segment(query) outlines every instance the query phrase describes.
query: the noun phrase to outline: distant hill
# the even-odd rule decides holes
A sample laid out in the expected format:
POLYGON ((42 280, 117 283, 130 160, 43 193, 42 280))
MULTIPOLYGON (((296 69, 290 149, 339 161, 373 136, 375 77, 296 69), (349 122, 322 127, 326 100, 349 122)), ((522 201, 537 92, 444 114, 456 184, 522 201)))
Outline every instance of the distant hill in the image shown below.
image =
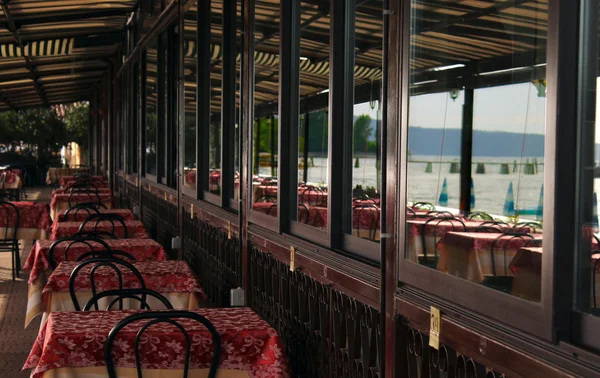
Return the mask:
MULTIPOLYGON (((444 137, 443 155, 460 156, 461 136, 461 129, 446 129, 445 134, 443 129, 426 128, 418 127, 410 127, 408 144, 410 153, 414 156, 439 156, 441 147, 442 137, 444 137)), ((520 157, 522 153, 524 135, 516 133, 495 131, 481 131, 475 130, 473 133, 473 156, 490 157, 520 157)), ((523 156, 528 157, 544 157, 544 135, 538 134, 526 134, 525 146, 523 152, 523 156)))

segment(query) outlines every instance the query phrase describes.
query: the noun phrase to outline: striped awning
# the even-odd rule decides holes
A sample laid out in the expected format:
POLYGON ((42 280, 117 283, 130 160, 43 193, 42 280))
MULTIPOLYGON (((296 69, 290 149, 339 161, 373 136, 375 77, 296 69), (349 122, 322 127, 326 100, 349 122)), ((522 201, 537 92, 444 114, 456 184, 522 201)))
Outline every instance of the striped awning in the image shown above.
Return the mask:
POLYGON ((72 52, 75 38, 64 38, 62 39, 55 39, 36 41, 32 41, 26 44, 23 49, 22 49, 14 43, 2 44, 0 46, 0 58, 6 58, 26 56, 32 57, 51 56, 67 55, 72 52))

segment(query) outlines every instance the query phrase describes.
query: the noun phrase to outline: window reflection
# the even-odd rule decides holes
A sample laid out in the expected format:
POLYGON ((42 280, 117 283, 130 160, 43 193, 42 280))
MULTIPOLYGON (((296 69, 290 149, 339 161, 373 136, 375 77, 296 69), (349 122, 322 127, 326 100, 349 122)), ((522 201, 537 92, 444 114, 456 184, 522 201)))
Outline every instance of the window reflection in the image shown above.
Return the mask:
POLYGON ((329 62, 330 43, 329 39, 330 19, 328 12, 320 12, 331 7, 328 1, 319 6, 309 2, 301 2, 300 23, 301 28, 300 37, 300 55, 298 64, 300 68, 299 108, 300 112, 298 119, 297 136, 291 139, 295 145, 290 146, 293 151, 298 153, 290 158, 297 160, 297 175, 293 176, 292 188, 297 186, 297 197, 290 210, 292 220, 317 228, 326 229, 328 216, 328 126, 329 72, 323 62, 329 62))
POLYGON ((221 173, 222 163, 221 159, 222 137, 221 131, 222 129, 221 114, 222 110, 222 81, 223 77, 222 73, 223 63, 222 45, 223 41, 223 2, 220 0, 211 0, 211 46, 210 50, 212 55, 210 61, 211 72, 210 77, 210 119, 208 136, 209 140, 209 170, 208 191, 215 194, 221 194, 221 173))
POLYGON ((197 4, 195 4, 186 11, 184 18, 184 99, 185 106, 184 132, 184 187, 196 190, 197 177, 196 134, 197 89, 197 4))
POLYGON ((255 21, 254 46, 255 50, 254 85, 254 126, 252 132, 252 209, 273 216, 277 216, 277 202, 278 134, 278 119, 277 115, 278 107, 279 81, 279 49, 280 43, 279 32, 279 21, 280 11, 279 4, 268 1, 256 0, 255 5, 255 21))
POLYGON ((547 5, 545 1, 530 1, 510 7, 502 7, 504 1, 494 1, 483 4, 443 4, 431 6, 420 0, 411 0, 411 8, 409 125, 407 160, 407 238, 406 259, 419 264, 533 301, 540 301, 541 279, 545 112, 546 97, 545 64, 546 39, 530 37, 547 30, 547 5), (482 8, 490 8, 485 17, 480 15, 482 8))
POLYGON ((236 115, 234 133, 232 137, 233 143, 233 171, 234 176, 233 181, 234 185, 233 194, 234 201, 238 201, 240 197, 240 180, 239 176, 240 166, 240 135, 242 115, 242 110, 241 106, 242 100, 241 94, 242 78, 243 35, 243 29, 242 2, 241 0, 236 3, 236 88, 236 111, 236 115))
POLYGON ((157 44, 155 38, 148 46, 146 52, 145 96, 146 107, 145 116, 145 152, 146 174, 157 176, 157 170, 157 95, 158 91, 157 86, 157 44))
POLYGON ((583 0, 581 5, 579 75, 578 127, 579 143, 577 150, 579 157, 578 178, 579 196, 577 226, 579 241, 576 256, 576 281, 575 303, 576 309, 600 317, 600 236, 598 222, 597 200, 600 189, 600 110, 600 97, 597 92, 600 84, 600 77, 598 65, 598 46, 600 30, 598 24, 598 8, 600 4, 599 0, 583 0))
POLYGON ((351 193, 345 205, 345 228, 346 232, 363 239, 378 242, 380 237, 380 227, 381 161, 380 136, 382 113, 381 101, 382 97, 381 87, 383 58, 382 54, 383 36, 383 1, 362 2, 356 7, 354 17, 354 100, 351 137, 349 172, 350 178, 346 184, 351 185, 351 193))

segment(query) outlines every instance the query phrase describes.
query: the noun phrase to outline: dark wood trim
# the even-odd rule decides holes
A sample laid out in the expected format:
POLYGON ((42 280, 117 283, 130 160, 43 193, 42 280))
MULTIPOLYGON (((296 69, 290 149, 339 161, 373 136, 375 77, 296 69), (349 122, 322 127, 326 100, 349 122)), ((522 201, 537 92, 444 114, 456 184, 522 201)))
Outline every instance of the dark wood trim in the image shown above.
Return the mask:
POLYGON ((295 260, 296 269, 313 278, 370 306, 374 308, 379 308, 379 286, 378 269, 359 263, 350 258, 343 257, 332 251, 317 247, 313 244, 289 235, 277 236, 260 226, 252 225, 249 228, 248 241, 284 263, 289 264, 290 252, 290 247, 296 247, 295 260))
POLYGON ((240 168, 240 181, 242 184, 240 188, 240 193, 241 205, 239 211, 240 216, 241 238, 242 270, 242 286, 245 291, 245 302, 249 303, 250 284, 249 275, 250 253, 248 239, 249 210, 252 205, 252 173, 250 167, 252 148, 252 132, 254 120, 254 16, 254 0, 244 0, 243 7, 243 37, 245 48, 242 61, 242 94, 243 114, 241 135, 245 137, 240 140, 240 152, 242 159, 242 165, 240 168))
POLYGON ((166 30, 169 24, 179 19, 179 1, 172 1, 161 13, 145 35, 139 37, 141 38, 136 43, 134 48, 130 55, 126 59, 122 67, 128 66, 133 60, 138 59, 137 55, 143 50, 144 50, 150 39, 158 35, 161 31, 166 30))
POLYGON ((237 0, 223 1, 223 34, 222 89, 221 144, 221 207, 228 207, 230 199, 233 197, 234 183, 234 148, 236 113, 236 59, 237 55, 236 40, 236 10, 237 0))
MULTIPOLYGON (((512 377, 571 377, 575 374, 587 377, 594 377, 600 375, 600 362, 597 356, 571 346, 565 345, 554 346, 522 333, 500 330, 494 325, 486 321, 480 322, 470 321, 466 318, 443 312, 441 328, 440 343, 450 346, 460 353, 471 357, 491 368, 512 377), (589 362, 590 358, 595 358, 594 364, 589 362), (585 358, 578 358, 580 353, 585 358)), ((402 295, 395 297, 395 306, 397 310, 397 314, 405 324, 425 334, 429 334, 430 320, 429 303, 426 299, 417 304, 415 295, 408 297, 402 295)), ((399 349, 396 353, 406 353, 399 349)))

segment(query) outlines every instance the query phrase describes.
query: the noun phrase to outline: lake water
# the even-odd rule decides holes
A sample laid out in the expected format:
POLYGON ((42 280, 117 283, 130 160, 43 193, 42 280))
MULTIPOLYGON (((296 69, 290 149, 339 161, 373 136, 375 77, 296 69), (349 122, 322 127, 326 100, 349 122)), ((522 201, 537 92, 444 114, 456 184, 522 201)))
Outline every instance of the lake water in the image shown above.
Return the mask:
MULTIPOLYGON (((493 214, 502 215, 508 187, 512 182, 515 205, 516 209, 536 209, 540 198, 540 191, 543 184, 543 176, 544 168, 543 164, 538 164, 538 173, 531 175, 524 174, 524 165, 520 165, 523 169, 513 172, 513 162, 521 163, 519 159, 513 157, 497 158, 474 157, 472 161, 482 163, 509 163, 509 174, 500 174, 500 165, 486 165, 486 174, 475 174, 476 164, 472 167, 475 198, 475 210, 483 211, 493 214)), ((408 163, 408 200, 414 202, 422 201, 437 204, 444 179, 447 179, 448 195, 448 208, 459 208, 459 187, 460 174, 450 172, 450 161, 459 161, 459 157, 443 157, 444 163, 439 164, 439 157, 429 156, 412 156, 410 160, 425 161, 408 163), (431 174, 425 172, 427 166, 427 162, 433 162, 431 174)), ((353 187, 357 185, 378 187, 377 177, 376 159, 372 157, 359 157, 359 168, 353 168, 353 187)), ((327 158, 313 156, 314 166, 308 168, 308 181, 312 183, 327 183, 327 158)), ((261 175, 270 175, 270 168, 261 166, 260 171, 261 175)), ((302 168, 300 168, 299 179, 302 180, 302 168)), ((538 158, 539 163, 544 159, 538 158)), ((521 161, 525 164, 526 158, 521 161)))

